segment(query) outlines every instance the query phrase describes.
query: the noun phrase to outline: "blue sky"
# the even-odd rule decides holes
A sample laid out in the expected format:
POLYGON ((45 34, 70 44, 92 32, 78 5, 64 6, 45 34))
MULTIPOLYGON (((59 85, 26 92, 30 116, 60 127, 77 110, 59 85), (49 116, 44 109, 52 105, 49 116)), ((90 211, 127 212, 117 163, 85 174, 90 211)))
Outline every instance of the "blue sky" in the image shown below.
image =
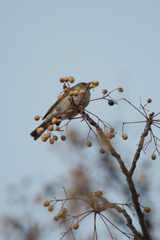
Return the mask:
MULTIPOLYGON (((100 96, 103 88, 111 90, 120 86, 124 88, 123 96, 117 93, 112 94, 116 99, 125 97, 139 108, 139 97, 145 103, 147 98, 152 98, 151 111, 159 112, 160 90, 160 1, 129 1, 125 0, 119 1, 110 1, 106 0, 96 1, 77 1, 73 0, 63 1, 13 1, 0 1, 0 29, 1 33, 0 42, 0 88, 1 126, 0 133, 1 137, 0 156, 1 161, 0 174, 1 178, 0 185, 1 192, 5 192, 6 186, 10 183, 19 183, 24 176, 31 176, 37 184, 53 178, 53 173, 63 166, 63 162, 56 160, 57 155, 48 150, 48 146, 40 141, 33 142, 29 134, 37 125, 33 117, 38 114, 42 116, 55 101, 62 88, 58 78, 73 75, 77 83, 81 81, 87 82, 97 80, 101 83, 92 94, 94 98, 100 96)), ((113 109, 107 105, 103 106, 96 102, 89 105, 88 110, 92 111, 106 121, 112 124, 125 121, 143 120, 143 118, 123 101, 113 109)), ((133 138, 130 144, 137 143, 135 128, 130 128, 133 138)), ((154 161, 155 170, 160 168, 160 160, 154 161)), ((2 206, 3 197, 0 201, 2 206)))

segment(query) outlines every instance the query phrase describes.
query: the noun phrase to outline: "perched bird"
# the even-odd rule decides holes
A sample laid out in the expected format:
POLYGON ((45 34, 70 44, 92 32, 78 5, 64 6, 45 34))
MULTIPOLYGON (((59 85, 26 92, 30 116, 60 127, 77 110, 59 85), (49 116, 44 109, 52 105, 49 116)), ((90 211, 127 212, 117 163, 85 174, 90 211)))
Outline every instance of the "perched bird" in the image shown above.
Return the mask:
POLYGON ((87 107, 88 103, 89 105, 90 96, 90 92, 89 83, 81 82, 69 89, 67 93, 66 91, 62 96, 62 98, 60 101, 58 100, 53 104, 44 116, 43 118, 44 122, 33 131, 29 134, 35 139, 33 140, 37 140, 41 135, 42 134, 37 133, 37 129, 41 127, 45 130, 44 131, 49 127, 47 126, 52 124, 52 118, 56 118, 57 117, 62 120, 74 118, 79 112, 78 110, 78 106, 82 109, 87 107), (73 95, 74 96, 69 96, 69 92, 74 91, 76 90, 78 91, 78 95, 77 96, 73 95), (84 90, 85 92, 82 94, 81 95, 80 90, 84 90))

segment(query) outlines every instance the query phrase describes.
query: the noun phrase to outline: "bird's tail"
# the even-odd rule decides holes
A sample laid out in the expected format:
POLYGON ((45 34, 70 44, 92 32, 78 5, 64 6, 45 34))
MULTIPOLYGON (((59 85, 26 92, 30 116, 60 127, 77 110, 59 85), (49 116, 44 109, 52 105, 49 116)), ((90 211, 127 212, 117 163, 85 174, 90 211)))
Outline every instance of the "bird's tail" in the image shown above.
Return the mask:
POLYGON ((44 121, 41 125, 38 126, 35 130, 30 133, 31 136, 34 137, 34 140, 37 140, 42 134, 43 133, 39 134, 37 133, 37 129, 41 127, 45 130, 44 131, 47 129, 49 124, 48 125, 48 121, 44 121))

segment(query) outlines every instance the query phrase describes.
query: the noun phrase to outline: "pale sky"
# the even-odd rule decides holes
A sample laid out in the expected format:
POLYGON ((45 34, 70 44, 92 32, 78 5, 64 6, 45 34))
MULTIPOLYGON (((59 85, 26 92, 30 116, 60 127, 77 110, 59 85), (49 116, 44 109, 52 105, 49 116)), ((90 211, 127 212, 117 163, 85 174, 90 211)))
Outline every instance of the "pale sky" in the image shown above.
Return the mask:
MULTIPOLYGON (((140 96, 144 104, 149 97, 153 101, 149 109, 156 112, 160 112, 159 104, 160 96, 160 0, 151 1, 105 0, 96 1, 92 0, 43 1, 39 0, 25 1, 0 1, 0 82, 1 126, 0 133, 1 137, 0 156, 1 161, 0 172, 1 179, 0 184, 0 190, 3 196, 0 200, 0 211, 4 210, 5 187, 11 183, 19 183, 24 176, 32 177, 37 185, 53 179, 53 174, 63 166, 63 162, 57 159, 55 153, 48 151, 48 146, 39 140, 35 142, 30 136, 30 132, 39 125, 34 120, 34 116, 38 114, 42 117, 56 100, 57 96, 62 91, 62 86, 59 82, 59 78, 72 75, 76 79, 76 84, 81 81, 87 82, 97 80, 101 83, 92 94, 93 98, 100 96, 103 88, 110 90, 119 87, 124 87, 124 92, 121 96, 117 92, 113 95, 116 99, 125 97, 139 108, 139 102, 140 96)), ((107 103, 103 105, 98 102, 89 104, 88 109, 106 121, 112 124, 117 122, 143 120, 141 116, 127 104, 123 102, 113 108, 109 107, 107 103)), ((134 140, 129 143, 131 148, 133 143, 133 153, 139 138, 133 126, 127 127, 128 131, 132 132, 134 140)), ((160 169, 160 157, 153 163, 156 170, 160 169)), ((79 128, 83 131, 80 123, 79 128)))

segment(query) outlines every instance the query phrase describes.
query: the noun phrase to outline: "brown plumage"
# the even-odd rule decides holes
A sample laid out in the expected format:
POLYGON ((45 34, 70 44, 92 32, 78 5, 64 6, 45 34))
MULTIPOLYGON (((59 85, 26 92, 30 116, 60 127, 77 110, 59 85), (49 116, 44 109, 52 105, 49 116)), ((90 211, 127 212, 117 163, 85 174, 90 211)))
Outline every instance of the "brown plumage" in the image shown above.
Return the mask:
POLYGON ((83 106, 83 108, 86 108, 89 103, 90 102, 87 102, 83 104, 83 102, 90 100, 90 93, 89 84, 87 83, 81 82, 69 89, 70 90, 62 95, 62 100, 60 101, 57 100, 49 109, 43 118, 44 122, 40 125, 33 131, 29 134, 35 139, 33 140, 36 140, 42 135, 37 133, 37 128, 43 127, 44 129, 44 131, 49 127, 47 126, 53 123, 51 122, 53 117, 57 117, 62 120, 69 119, 70 119, 77 115, 78 113, 77 109, 76 108, 73 103, 74 103, 78 106, 79 104, 83 106), (84 95, 79 93, 78 96, 74 96, 71 98, 68 94, 69 91, 73 91, 76 90, 80 91, 82 89, 86 91, 84 95), (73 102, 71 101, 73 98, 73 102), (67 110, 68 108, 68 112, 67 110))

